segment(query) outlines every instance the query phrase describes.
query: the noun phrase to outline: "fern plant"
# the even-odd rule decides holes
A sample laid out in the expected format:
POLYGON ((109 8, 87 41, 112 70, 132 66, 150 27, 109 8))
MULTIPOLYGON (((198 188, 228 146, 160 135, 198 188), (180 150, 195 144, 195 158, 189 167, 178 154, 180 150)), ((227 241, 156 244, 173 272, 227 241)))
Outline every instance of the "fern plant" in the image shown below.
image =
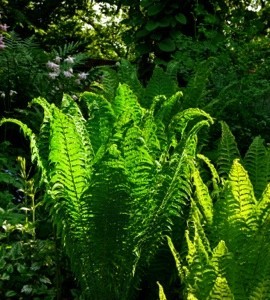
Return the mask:
POLYGON ((197 134, 202 127, 210 125, 213 121, 207 113, 198 109, 189 109, 175 113, 174 105, 182 95, 178 93, 168 98, 161 96, 155 98, 150 108, 146 109, 141 106, 136 96, 127 85, 122 84, 118 87, 115 98, 110 102, 100 94, 86 92, 81 95, 80 103, 84 108, 83 112, 70 96, 64 95, 61 109, 41 98, 34 99, 31 104, 41 106, 44 111, 44 119, 38 135, 20 121, 12 119, 1 119, 1 124, 9 122, 18 124, 30 140, 33 160, 37 163, 41 172, 41 178, 46 187, 46 202, 55 225, 71 262, 72 267, 83 291, 82 297, 89 299, 132 299, 137 284, 140 278, 141 269, 150 261, 161 243, 163 234, 169 234, 173 220, 181 215, 182 206, 189 198, 191 191, 190 181, 191 169, 196 154, 197 134))
MULTIPOLYGON (((174 257, 181 282, 184 286, 184 299, 234 299, 239 300, 250 299, 270 299, 270 290, 269 277, 270 267, 269 260, 270 256, 269 221, 269 204, 270 198, 269 194, 270 186, 266 179, 269 173, 267 166, 269 151, 263 144, 263 139, 256 137, 241 164, 239 159, 233 159, 230 171, 223 178, 219 176, 217 171, 210 161, 200 155, 211 170, 214 185, 219 192, 213 195, 204 182, 198 169, 194 168, 192 177, 195 191, 192 198, 185 245, 180 252, 176 250, 170 238, 168 238, 169 246, 174 257), (243 167, 243 163, 248 170, 243 167)), ((232 145, 228 141, 225 145, 232 145)))

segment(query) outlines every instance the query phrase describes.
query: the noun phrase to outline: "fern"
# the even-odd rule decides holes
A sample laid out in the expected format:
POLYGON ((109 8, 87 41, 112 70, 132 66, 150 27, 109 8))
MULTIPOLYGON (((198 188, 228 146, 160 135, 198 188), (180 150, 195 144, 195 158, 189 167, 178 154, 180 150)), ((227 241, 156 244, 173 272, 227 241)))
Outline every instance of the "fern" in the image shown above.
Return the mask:
POLYGON ((178 88, 175 81, 159 67, 155 67, 153 74, 148 83, 144 92, 144 97, 142 105, 146 107, 149 107, 153 98, 158 95, 163 95, 167 97, 168 98, 170 97, 177 92, 178 88))
POLYGON ((248 150, 244 158, 244 164, 249 174, 251 182, 252 182, 254 189, 256 197, 259 198, 261 195, 267 184, 268 180, 268 172, 265 171, 265 166, 267 166, 268 157, 267 154, 267 150, 265 146, 264 145, 264 140, 260 137, 256 137, 253 141, 248 150))
POLYGON ((221 121, 222 135, 219 146, 218 153, 218 162, 217 160, 218 170, 218 171, 221 177, 227 178, 229 171, 231 168, 233 160, 237 158, 240 158, 240 155, 235 139, 228 126, 225 122, 221 121))
POLYGON ((255 198, 254 191, 247 172, 238 160, 234 160, 227 179, 224 184, 220 183, 220 192, 217 200, 213 207, 209 205, 210 194, 201 181, 199 172, 194 170, 195 199, 192 203, 186 237, 187 250, 180 256, 173 246, 172 241, 168 239, 169 246, 174 257, 180 280, 185 286, 184 294, 186 299, 240 299, 270 299, 270 283, 268 279, 270 270, 269 258, 270 254, 269 247, 270 243, 269 234, 269 184, 260 198, 255 198), (209 216, 213 215, 213 223, 209 223, 209 216), (198 196, 204 200, 196 201, 198 196))
POLYGON ((60 109, 41 98, 35 99, 32 104, 41 106, 44 111, 44 119, 37 138, 28 127, 16 120, 3 120, 2 122, 16 122, 31 139, 32 155, 41 169, 46 180, 46 204, 71 262, 72 269, 81 285, 84 298, 107 299, 133 299, 134 289, 139 282, 141 270, 151 261, 162 243, 164 234, 170 234, 172 227, 183 213, 182 209, 189 200, 192 193, 191 183, 197 144, 197 134, 200 129, 213 123, 212 118, 203 111, 196 109, 188 109, 182 112, 174 112, 175 104, 179 98, 179 93, 168 99, 161 96, 159 101, 166 101, 166 110, 153 103, 150 109, 143 108, 135 94, 126 84, 120 84, 113 99, 109 101, 102 95, 89 92, 83 93, 79 102, 85 105, 86 111, 82 112, 78 105, 69 96, 64 95, 60 109))

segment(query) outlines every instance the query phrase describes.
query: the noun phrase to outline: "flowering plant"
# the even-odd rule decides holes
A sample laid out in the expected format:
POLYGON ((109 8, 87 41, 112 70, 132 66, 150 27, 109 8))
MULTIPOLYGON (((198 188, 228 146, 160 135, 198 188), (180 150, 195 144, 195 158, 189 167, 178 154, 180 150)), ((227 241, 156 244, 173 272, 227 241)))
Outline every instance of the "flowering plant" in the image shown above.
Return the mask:
POLYGON ((75 100, 77 98, 77 94, 83 91, 89 84, 89 72, 81 72, 76 70, 77 66, 84 61, 86 57, 82 54, 72 55, 65 55, 55 52, 53 58, 46 63, 46 65, 48 72, 48 79, 52 87, 50 90, 51 96, 62 98, 62 93, 68 93, 72 95, 75 100))

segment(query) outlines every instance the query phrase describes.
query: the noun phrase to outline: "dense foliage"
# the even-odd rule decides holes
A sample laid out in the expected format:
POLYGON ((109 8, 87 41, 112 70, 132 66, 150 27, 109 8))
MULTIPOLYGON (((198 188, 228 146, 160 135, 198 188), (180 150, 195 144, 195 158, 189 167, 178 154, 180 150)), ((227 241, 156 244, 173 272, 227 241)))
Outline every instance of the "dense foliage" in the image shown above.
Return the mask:
POLYGON ((228 299, 245 300, 270 299, 269 270, 269 143, 270 110, 269 59, 269 1, 222 0, 206 1, 118 0, 94 1, 17 1, 5 0, 0 6, 0 263, 0 299, 148 299, 228 299))

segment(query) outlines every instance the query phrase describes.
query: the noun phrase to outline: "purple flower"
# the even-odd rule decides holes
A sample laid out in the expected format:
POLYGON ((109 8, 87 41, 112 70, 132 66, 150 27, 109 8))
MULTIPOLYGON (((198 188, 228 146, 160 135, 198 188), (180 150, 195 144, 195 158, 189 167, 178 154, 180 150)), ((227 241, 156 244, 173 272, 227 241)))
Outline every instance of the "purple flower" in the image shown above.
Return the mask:
POLYGON ((1 30, 6 32, 9 26, 8 26, 5 24, 0 24, 0 30, 1 30))

